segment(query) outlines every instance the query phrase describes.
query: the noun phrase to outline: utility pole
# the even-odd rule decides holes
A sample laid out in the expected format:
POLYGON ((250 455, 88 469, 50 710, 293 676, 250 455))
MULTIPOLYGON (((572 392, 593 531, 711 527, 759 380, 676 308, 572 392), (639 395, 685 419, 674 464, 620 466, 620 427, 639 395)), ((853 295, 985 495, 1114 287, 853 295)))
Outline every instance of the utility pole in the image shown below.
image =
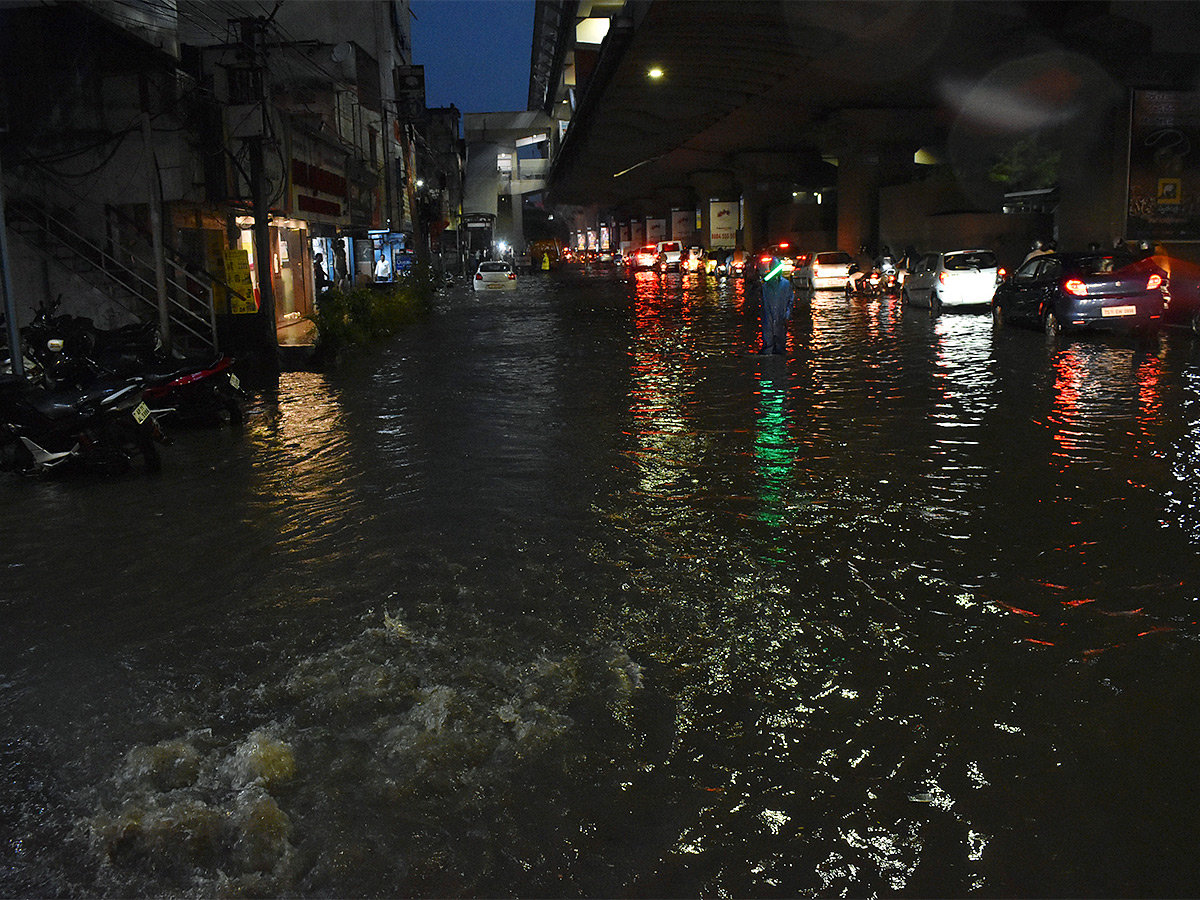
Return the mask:
MULTIPOLYGON (((0 276, 0 282, 4 295, 4 310, 7 326, 8 339, 11 361, 12 374, 24 377, 24 361, 15 306, 15 299, 12 286, 5 216, 4 212, 5 198, 2 167, 0 170, 0 276)), ((8 129, 0 129, 1 134, 8 129)))
POLYGON ((144 105, 141 117, 143 146, 147 155, 146 175, 148 184, 149 205, 153 247, 159 319, 159 333, 164 347, 170 347, 171 341, 170 316, 164 250, 162 212, 163 206, 161 185, 158 166, 154 150, 151 122, 148 107, 144 105))
POLYGON ((259 307, 256 315, 258 338, 262 352, 264 369, 270 374, 278 376, 280 367, 275 301, 273 289, 272 254, 264 161, 264 141, 268 112, 267 106, 265 65, 262 57, 263 21, 255 18, 240 19, 242 42, 250 57, 247 84, 253 87, 253 95, 242 99, 259 105, 262 119, 258 133, 246 138, 250 159, 250 184, 254 218, 254 244, 259 296, 259 307))

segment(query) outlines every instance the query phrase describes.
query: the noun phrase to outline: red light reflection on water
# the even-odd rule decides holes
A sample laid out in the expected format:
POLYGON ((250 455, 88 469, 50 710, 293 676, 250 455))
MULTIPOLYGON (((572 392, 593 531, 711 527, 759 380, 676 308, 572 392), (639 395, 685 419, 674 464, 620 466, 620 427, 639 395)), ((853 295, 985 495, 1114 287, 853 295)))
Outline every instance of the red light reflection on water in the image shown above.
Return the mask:
POLYGON ((1113 426, 1124 427, 1124 434, 1135 446, 1135 456, 1144 448, 1153 446, 1162 408, 1162 361, 1153 355, 1137 354, 1131 349, 1091 343, 1079 343, 1056 353, 1053 359, 1054 387, 1052 405, 1047 423, 1059 448, 1054 455, 1067 461, 1078 462, 1105 452, 1111 441, 1107 434, 1113 426))

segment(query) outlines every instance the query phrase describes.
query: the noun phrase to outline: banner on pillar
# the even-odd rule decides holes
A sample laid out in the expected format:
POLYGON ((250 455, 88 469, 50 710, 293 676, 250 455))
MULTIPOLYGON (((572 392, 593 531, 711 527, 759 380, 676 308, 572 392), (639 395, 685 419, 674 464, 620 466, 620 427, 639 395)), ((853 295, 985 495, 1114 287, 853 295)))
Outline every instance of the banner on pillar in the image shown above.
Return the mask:
POLYGON ((693 229, 691 224, 694 217, 693 211, 689 210, 672 210, 672 227, 671 236, 673 240, 682 241, 686 240, 690 241, 693 229))
POLYGON ((619 227, 619 243, 624 244, 632 243, 631 231, 630 230, 630 223, 621 223, 619 227))
POLYGON ((646 239, 647 243, 656 243, 666 240, 666 219, 646 219, 646 239))
POLYGON ((1200 92, 1133 91, 1129 170, 1127 237, 1159 241, 1200 239, 1200 169, 1189 149, 1200 145, 1200 92))
POLYGON ((631 235, 631 244, 635 247, 640 246, 646 242, 646 234, 644 224, 636 221, 630 223, 631 235))
POLYGON ((710 201, 710 248, 734 248, 736 244, 736 239, 738 224, 738 205, 736 201, 710 201))

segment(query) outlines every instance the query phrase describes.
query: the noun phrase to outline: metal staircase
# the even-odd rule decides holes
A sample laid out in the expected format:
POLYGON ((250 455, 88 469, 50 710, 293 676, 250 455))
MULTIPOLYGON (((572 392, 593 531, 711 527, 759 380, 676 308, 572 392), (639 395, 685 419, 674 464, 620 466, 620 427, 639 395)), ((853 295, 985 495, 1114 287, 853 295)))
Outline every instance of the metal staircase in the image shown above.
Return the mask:
MULTIPOLYGON (((151 255, 126 247, 111 253, 78 231, 61 213, 57 214, 28 199, 11 199, 6 205, 5 214, 10 233, 20 236, 42 257, 78 277, 140 320, 157 322, 159 315, 159 300, 156 271, 151 255)), ((181 350, 218 349, 217 330, 213 299, 213 279, 207 273, 191 271, 169 256, 166 260, 166 287, 171 343, 181 350)))

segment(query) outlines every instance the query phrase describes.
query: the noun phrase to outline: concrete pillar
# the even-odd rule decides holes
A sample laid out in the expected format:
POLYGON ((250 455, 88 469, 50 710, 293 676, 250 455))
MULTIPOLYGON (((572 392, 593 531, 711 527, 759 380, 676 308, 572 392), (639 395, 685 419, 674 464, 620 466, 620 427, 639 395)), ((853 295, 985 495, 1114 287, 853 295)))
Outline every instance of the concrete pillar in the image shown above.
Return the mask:
POLYGON ((874 244, 878 230, 878 183, 879 167, 878 156, 873 153, 855 150, 843 154, 838 160, 837 195, 838 210, 837 217, 837 243, 839 248, 855 254, 863 244, 870 246, 874 244))
POLYGON ((704 170, 691 173, 689 177, 697 205, 701 212, 700 242, 703 247, 710 249, 711 218, 710 201, 715 199, 732 201, 737 200, 740 192, 735 183, 734 174, 726 170, 704 170))

